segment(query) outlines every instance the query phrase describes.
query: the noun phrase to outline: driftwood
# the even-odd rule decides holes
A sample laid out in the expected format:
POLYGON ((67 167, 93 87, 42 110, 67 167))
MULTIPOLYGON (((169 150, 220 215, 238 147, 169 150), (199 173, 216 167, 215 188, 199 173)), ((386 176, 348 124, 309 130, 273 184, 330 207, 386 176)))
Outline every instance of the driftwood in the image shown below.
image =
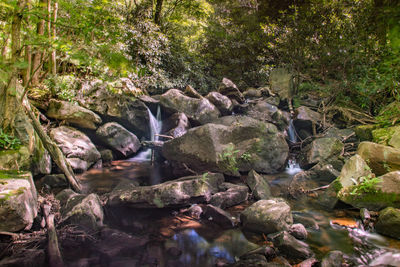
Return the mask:
POLYGON ((155 149, 161 149, 164 143, 163 141, 145 141, 141 142, 142 146, 146 148, 155 149))
POLYGON ((64 265, 61 254, 58 244, 58 240, 57 235, 54 224, 54 214, 50 214, 51 206, 47 204, 43 204, 42 208, 45 218, 47 228, 48 244, 48 256, 49 266, 52 267, 63 267, 64 265))
POLYGON ((47 151, 50 153, 51 157, 57 165, 65 175, 69 183, 73 189, 77 192, 81 192, 81 187, 80 183, 76 178, 72 169, 68 162, 66 161, 65 157, 58 146, 53 142, 45 132, 42 127, 31 108, 29 102, 27 103, 23 100, 23 106, 25 109, 27 114, 31 120, 36 133, 37 133, 47 151))

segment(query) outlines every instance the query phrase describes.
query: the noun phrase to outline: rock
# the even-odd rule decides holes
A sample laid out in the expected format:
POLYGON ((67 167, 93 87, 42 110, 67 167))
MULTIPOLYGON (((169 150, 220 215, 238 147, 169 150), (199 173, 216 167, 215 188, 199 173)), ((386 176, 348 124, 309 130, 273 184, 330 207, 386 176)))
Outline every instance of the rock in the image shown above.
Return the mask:
POLYGON ((287 232, 285 231, 284 231, 274 238, 273 242, 275 247, 278 248, 279 252, 289 259, 298 260, 302 260, 307 259, 313 256, 314 254, 306 243, 303 242, 298 240, 287 232))
POLYGON ((119 124, 114 122, 110 122, 103 125, 97 129, 96 134, 99 139, 112 149, 117 152, 121 154, 125 157, 127 157, 137 152, 141 146, 139 141, 137 137, 132 133, 119 124))
POLYGON ((199 124, 204 124, 210 122, 214 120, 220 116, 218 109, 205 98, 198 99, 186 96, 180 91, 176 89, 170 89, 160 97, 160 105, 166 110, 172 113, 180 112, 184 113, 189 118, 195 122, 199 124))
POLYGON ((397 126, 391 138, 388 143, 391 146, 395 148, 400 149, 400 126, 397 126))
POLYGON ((275 198, 275 199, 264 200, 260 200, 250 206, 243 211, 240 216, 241 221, 244 229, 257 232, 261 232, 267 234, 273 233, 281 231, 288 230, 293 221, 291 210, 289 206, 283 199, 279 199, 275 198))
POLYGON ((354 180, 358 181, 357 180, 361 177, 365 177, 373 174, 372 173, 371 170, 368 165, 363 158, 356 154, 356 155, 353 156, 346 162, 341 171, 338 179, 341 185, 341 187, 348 187, 354 185, 354 180))
POLYGON ((248 110, 246 114, 248 116, 261 121, 272 122, 273 122, 273 114, 274 114, 279 111, 278 110, 277 106, 272 105, 267 102, 264 100, 260 101, 259 100, 256 104, 251 106, 248 110))
POLYGON ((57 128, 51 129, 50 136, 60 148, 70 164, 74 170, 80 172, 85 171, 99 160, 101 156, 97 149, 91 141, 86 135, 79 131, 70 127, 62 126, 57 128))
POLYGON ((53 189, 60 189, 67 188, 69 185, 66 179, 64 174, 50 174, 52 175, 47 175, 41 178, 40 183, 40 184, 46 188, 53 189))
POLYGON ((295 112, 297 114, 296 117, 293 122, 294 125, 298 134, 299 134, 300 138, 304 139, 308 137, 313 135, 314 131, 320 123, 322 120, 322 116, 318 113, 304 106, 300 106, 302 107, 297 108, 295 112))
POLYGON ((46 114, 49 117, 58 120, 64 121, 68 124, 70 124, 78 127, 87 129, 96 130, 98 125, 102 122, 101 118, 96 114, 92 111, 74 104, 71 102, 62 101, 51 99, 49 103, 49 108, 46 114))
POLYGON ((310 258, 308 259, 303 261, 296 265, 299 267, 310 267, 315 266, 320 262, 316 259, 314 258, 310 258))
POLYGON ((258 98, 262 97, 263 92, 262 89, 264 88, 255 89, 257 88, 247 88, 243 93, 244 97, 247 99, 254 98, 258 98))
POLYGON ((17 150, 1 150, 0 153, 0 167, 3 169, 7 169, 12 170, 19 169, 27 171, 29 171, 31 166, 31 160, 30 158, 31 154, 26 146, 22 146, 17 150))
POLYGON ((41 174, 50 174, 52 169, 52 160, 49 153, 44 147, 43 143, 42 142, 36 133, 35 134, 35 149, 34 149, 31 161, 31 171, 34 177, 35 176, 41 174))
POLYGON ((342 151, 344 146, 340 140, 336 138, 320 138, 315 140, 305 148, 304 148, 300 155, 299 163, 302 168, 309 168, 314 165, 320 162, 329 163, 334 160, 339 156, 342 151))
POLYGON ((307 214, 302 214, 293 212, 292 214, 293 218, 295 224, 301 224, 307 228, 309 228, 315 230, 319 230, 319 226, 315 219, 314 219, 310 216, 307 214))
POLYGON ((99 151, 101 156, 101 158, 103 162, 103 163, 107 163, 112 161, 114 159, 112 151, 109 149, 103 149, 99 151))
POLYGON ((396 266, 400 266, 400 253, 392 251, 389 251, 379 255, 372 260, 369 264, 368 266, 379 267, 396 266))
POLYGON ((372 131, 378 127, 374 124, 369 124, 367 125, 359 125, 354 128, 355 133, 356 135, 360 141, 371 141, 373 140, 372 131))
POLYGON ((68 189, 60 192, 56 197, 60 202, 62 206, 61 210, 62 224, 75 224, 92 230, 96 230, 103 225, 104 214, 101 202, 98 196, 95 194, 84 195, 75 193, 68 189))
POLYGON ((226 96, 217 92, 210 92, 206 97, 210 102, 216 106, 223 116, 224 115, 228 115, 232 114, 233 104, 231 100, 226 96))
POLYGON ((212 221, 219 225, 223 228, 226 229, 233 228, 236 224, 234 217, 232 215, 225 211, 220 208, 216 207, 212 205, 206 205, 203 210, 204 210, 203 214, 202 214, 204 218, 210 221, 212 221))
POLYGON ((223 184, 219 185, 219 190, 222 191, 215 194, 211 197, 210 202, 213 205, 219 207, 223 209, 233 206, 237 205, 247 200, 248 196, 248 190, 247 186, 243 185, 239 185, 228 183, 221 183, 223 184))
POLYGON ((340 183, 337 178, 335 181, 333 181, 323 193, 319 195, 318 202, 321 206, 325 208, 332 209, 336 206, 339 200, 338 195, 338 193, 342 187, 341 187, 340 183))
POLYGON ((379 177, 375 178, 371 176, 359 181, 357 185, 353 185, 349 187, 345 187, 340 190, 338 194, 339 199, 346 203, 358 208, 366 208, 370 210, 376 211, 390 206, 400 208, 400 171, 394 171, 396 172, 391 172, 379 177))
POLYGON ((344 263, 344 256, 342 252, 340 251, 330 251, 323 259, 322 258, 321 267, 342 267, 344 263))
MULTIPOLYGON (((267 260, 265 256, 263 255, 257 254, 254 254, 250 255, 244 259, 239 260, 239 261, 229 265, 227 266, 234 267, 245 267, 252 266, 261 267, 265 267, 274 266, 267 262, 267 260)), ((279 266, 283 266, 281 265, 276 265, 279 266)))
POLYGON ((184 113, 178 112, 180 113, 175 113, 173 114, 163 122, 163 128, 162 132, 169 136, 171 136, 175 138, 184 135, 191 126, 188 118, 184 113))
POLYGON ((239 103, 244 103, 245 99, 243 95, 239 90, 235 84, 230 80, 224 77, 218 88, 218 92, 230 98, 235 100, 239 103))
POLYGON ((204 97, 196 91, 191 85, 187 85, 184 92, 187 96, 194 98, 202 99, 204 97))
POLYGON ((206 202, 210 200, 212 194, 216 193, 218 190, 218 186, 222 183, 224 179, 223 175, 215 173, 207 173, 206 175, 200 176, 190 176, 152 186, 136 186, 129 184, 130 185, 117 186, 110 194, 108 202, 109 206, 124 205, 136 208, 158 208, 184 206, 194 203, 206 202))
POLYGON ((23 249, 19 251, 18 251, 16 255, 13 255, 0 260, 0 266, 7 267, 29 267, 46 266, 46 255, 45 250, 41 249, 23 249))
POLYGON ((400 170, 400 149, 395 148, 374 143, 370 142, 361 142, 356 153, 361 156, 365 161, 367 161, 369 166, 376 175, 381 175, 386 173, 392 171, 400 170))
POLYGON ((83 87, 87 86, 87 89, 80 89, 84 92, 80 99, 83 106, 99 114, 108 121, 115 121, 119 123, 129 131, 140 137, 145 137, 149 138, 150 129, 149 126, 149 111, 146 105, 141 101, 124 94, 119 93, 115 90, 111 90, 108 88, 112 88, 113 84, 109 84, 101 81, 93 85, 89 86, 84 84, 83 87))
POLYGON ((195 204, 188 208, 189 209, 185 210, 185 214, 186 214, 193 218, 198 220, 200 219, 202 214, 203 214, 203 206, 201 205, 195 204))
POLYGON ((163 156, 168 160, 184 163, 193 170, 202 171, 209 171, 221 172, 232 175, 239 175, 238 171, 249 171, 253 169, 258 172, 265 173, 276 173, 285 167, 286 160, 288 155, 288 146, 283 136, 278 132, 276 127, 272 124, 261 122, 245 116, 227 116, 219 119, 212 123, 191 129, 184 135, 164 143, 162 151, 163 156))
POLYGON ((0 171, 0 231, 11 232, 19 231, 25 228, 30 228, 37 213, 38 206, 37 205, 37 192, 30 172, 10 171, 0 171))
POLYGON ((357 142, 357 139, 355 131, 352 129, 339 129, 335 127, 331 127, 325 132, 324 137, 326 137, 337 138, 343 142, 348 143, 352 143, 357 142))
POLYGON ((302 240, 306 240, 308 235, 308 233, 303 224, 298 223, 290 226, 290 228, 288 232, 297 239, 302 240))
POLYGON ((250 189, 256 200, 264 199, 268 199, 272 196, 271 192, 270 187, 266 179, 263 178, 263 177, 253 170, 251 170, 248 175, 246 179, 246 182, 250 189))
POLYGON ((379 233, 395 238, 400 239, 400 209, 397 209, 392 207, 388 207, 381 211, 380 212, 378 220, 378 221, 375 226, 376 231, 379 233))

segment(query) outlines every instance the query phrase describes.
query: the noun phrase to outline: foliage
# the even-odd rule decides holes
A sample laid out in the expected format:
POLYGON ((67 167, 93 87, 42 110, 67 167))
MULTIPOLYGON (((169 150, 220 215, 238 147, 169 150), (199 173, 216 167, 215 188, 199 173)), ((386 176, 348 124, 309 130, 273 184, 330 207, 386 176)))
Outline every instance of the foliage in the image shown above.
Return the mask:
POLYGON ((3 129, 0 129, 0 150, 15 150, 19 149, 21 145, 21 141, 17 138, 13 136, 6 134, 8 133, 3 132, 3 129))
POLYGON ((73 101, 75 96, 76 96, 76 90, 75 85, 76 87, 75 77, 72 75, 64 75, 66 76, 50 77, 44 81, 46 82, 45 83, 52 93, 52 96, 62 100, 69 101, 69 102, 73 101))
POLYGON ((393 102, 382 109, 378 116, 376 117, 378 122, 381 127, 386 127, 394 125, 400 122, 400 100, 393 102))
POLYGON ((378 192, 378 190, 376 186, 381 182, 381 178, 376 177, 375 178, 373 174, 369 174, 368 176, 363 176, 358 179, 358 181, 352 179, 355 184, 354 188, 353 189, 350 193, 350 195, 360 195, 364 193, 374 193, 378 192))
POLYGON ((235 173, 238 171, 237 162, 237 153, 238 155, 239 150, 235 150, 235 148, 233 144, 231 142, 222 152, 222 153, 218 155, 218 157, 229 172, 235 173))

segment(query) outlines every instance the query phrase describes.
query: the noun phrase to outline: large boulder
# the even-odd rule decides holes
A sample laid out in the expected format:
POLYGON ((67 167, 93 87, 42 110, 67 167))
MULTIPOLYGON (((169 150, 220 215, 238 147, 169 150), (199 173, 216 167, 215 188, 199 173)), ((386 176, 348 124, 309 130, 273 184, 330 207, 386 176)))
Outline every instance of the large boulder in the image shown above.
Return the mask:
POLYGON ((220 116, 220 112, 218 110, 210 101, 205 98, 201 98, 201 99, 189 97, 184 95, 180 90, 176 89, 170 89, 160 97, 160 105, 166 110, 172 113, 178 112, 182 112, 186 114, 190 119, 199 124, 204 124, 212 121, 220 116))
POLYGON ((245 99, 243 95, 235 84, 230 80, 224 77, 218 88, 218 92, 230 98, 235 100, 239 103, 244 103, 245 99))
POLYGON ((301 153, 299 163, 302 168, 309 168, 314 165, 320 162, 326 163, 330 163, 336 160, 342 151, 344 146, 342 142, 338 139, 333 137, 334 138, 325 137, 327 138, 320 138, 313 140, 313 142, 304 148, 301 153))
POLYGON ((238 171, 249 171, 253 169, 258 172, 265 173, 275 173, 284 168, 288 154, 289 148, 284 138, 273 124, 258 121, 246 116, 227 116, 205 125, 191 129, 184 135, 164 143, 162 154, 166 159, 179 162, 184 163, 194 170, 202 171, 209 170, 234 175, 238 175, 238 171))
POLYGON ((118 92, 118 88, 112 87, 119 84, 110 84, 100 81, 95 82, 89 82, 82 85, 80 100, 83 106, 99 114, 108 121, 115 121, 119 123, 131 132, 140 137, 144 136, 148 138, 150 134, 149 123, 150 117, 148 108, 143 102, 127 94, 118 92))
POLYGON ((247 200, 248 198, 248 190, 247 186, 239 184, 234 184, 223 182, 225 183, 220 184, 219 187, 220 192, 216 193, 211 197, 210 202, 213 205, 219 207, 223 209, 237 205, 247 200))
POLYGON ((232 113, 233 105, 232 101, 226 96, 220 93, 216 92, 210 92, 206 97, 210 102, 216 106, 223 116, 224 115, 229 115, 232 113))
POLYGON ((33 182, 31 173, 27 172, 11 171, 0 171, 0 231, 13 232, 28 228, 32 225, 33 221, 37 214, 37 194, 35 186, 33 182))
POLYGON ((273 120, 273 114, 275 113, 279 110, 277 106, 271 104, 264 100, 260 101, 258 101, 253 105, 250 106, 247 112, 247 115, 255 119, 263 121, 272 122, 273 120))
POLYGON ((119 205, 125 205, 136 208, 158 208, 182 206, 200 202, 205 202, 209 201, 212 195, 218 191, 218 187, 224 180, 223 175, 215 173, 205 173, 204 175, 183 177, 179 179, 152 186, 137 186, 130 184, 125 184, 118 186, 110 193, 108 205, 112 206, 119 205))
POLYGON ((162 132, 169 136, 171 136, 175 138, 184 135, 190 127, 190 123, 188 118, 184 113, 180 112, 179 113, 175 113, 173 114, 163 122, 163 128, 162 132))
POLYGON ((287 232, 283 231, 276 236, 273 241, 275 247, 278 248, 279 252, 285 256, 286 257, 293 260, 302 260, 307 259, 313 256, 314 254, 310 248, 306 243, 299 240, 298 240, 287 232))
POLYGON ((394 238, 400 239, 400 209, 396 209, 392 207, 388 207, 380 212, 379 216, 378 221, 375 226, 377 232, 394 238))
POLYGON ((58 120, 64 121, 65 123, 73 125, 79 127, 93 130, 97 129, 97 127, 102 121, 100 117, 92 111, 77 105, 71 102, 55 100, 56 99, 51 99, 49 103, 49 107, 46 115, 51 118, 58 120))
POLYGON ((263 177, 259 174, 253 170, 251 170, 248 175, 246 179, 246 182, 250 189, 255 199, 259 200, 262 199, 268 199, 272 196, 270 187, 268 181, 263 177))
POLYGON ((98 196, 95 194, 84 195, 75 193, 69 189, 67 189, 60 192, 56 197, 60 202, 62 206, 61 209, 61 217, 62 215, 61 224, 73 224, 81 226, 92 230, 96 230, 103 226, 104 213, 101 202, 98 196))
POLYGON ((357 152, 365 161, 367 161, 369 166, 376 175, 381 175, 386 173, 392 171, 400 170, 400 149, 398 149, 391 147, 370 142, 362 142, 359 146, 357 152))
POLYGON ((109 147, 113 150, 121 154, 125 157, 129 156, 137 152, 140 147, 140 143, 138 138, 132 133, 119 124, 114 122, 110 122, 103 125, 97 129, 96 134, 99 139, 109 147))
POLYGON ((70 164, 72 168, 76 171, 81 172, 85 171, 99 160, 101 156, 95 146, 87 136, 81 132, 77 130, 70 127, 62 126, 57 128, 53 128, 50 132, 50 136, 60 148, 70 164))
POLYGON ((289 230, 289 226, 293 224, 293 220, 290 207, 283 199, 278 199, 274 199, 264 200, 260 200, 250 206, 243 211, 240 215, 240 219, 242 223, 244 229, 252 231, 259 232, 267 234, 283 231, 289 230))
POLYGON ((393 207, 400 208, 400 171, 395 171, 376 178, 373 175, 363 176, 356 179, 356 183, 351 186, 342 188, 338 194, 339 199, 346 203, 358 208, 366 208, 369 210, 379 210, 390 206, 393 207))
POLYGON ((314 111, 309 108, 304 106, 299 106, 301 107, 297 108, 295 112, 296 116, 293 122, 294 125, 299 136, 303 139, 313 135, 322 120, 322 115, 314 111))

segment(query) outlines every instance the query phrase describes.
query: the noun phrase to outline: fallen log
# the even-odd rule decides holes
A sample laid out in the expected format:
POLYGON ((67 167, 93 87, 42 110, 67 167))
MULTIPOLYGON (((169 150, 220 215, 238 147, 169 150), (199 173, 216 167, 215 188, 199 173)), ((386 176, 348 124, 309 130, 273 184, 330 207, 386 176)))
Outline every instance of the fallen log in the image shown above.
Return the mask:
POLYGON ((48 247, 47 249, 49 265, 51 267, 63 267, 64 263, 61 254, 58 244, 58 240, 57 235, 54 224, 54 214, 50 214, 51 206, 45 203, 42 207, 43 213, 45 217, 46 223, 47 232, 48 240, 48 247))

